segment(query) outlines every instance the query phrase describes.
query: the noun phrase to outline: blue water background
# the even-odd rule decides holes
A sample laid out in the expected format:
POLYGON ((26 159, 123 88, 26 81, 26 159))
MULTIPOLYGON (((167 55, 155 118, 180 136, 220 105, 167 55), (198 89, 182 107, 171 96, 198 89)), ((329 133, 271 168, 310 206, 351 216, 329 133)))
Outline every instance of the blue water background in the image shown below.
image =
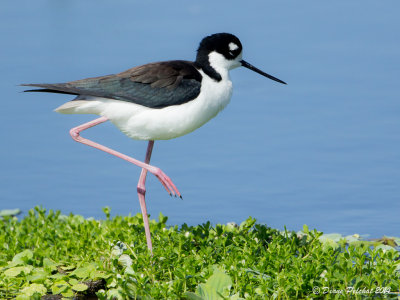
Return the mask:
MULTIPOLYGON (((189 1, 93 1, 16 0, 2 2, 0 10, 0 85, 2 93, 0 115, 0 208, 20 208, 25 213, 35 205, 104 219, 101 207, 111 206, 113 216, 140 212, 136 191, 140 169, 119 159, 73 141, 68 134, 69 129, 94 118, 89 115, 59 115, 52 110, 72 97, 52 94, 23 94, 19 83, 61 82, 115 73, 148 62, 175 59, 193 60, 199 41, 206 35, 218 32, 232 32, 240 38, 244 46, 244 59, 288 83, 285 87, 243 68, 231 71, 234 93, 230 105, 214 119, 192 134, 173 140, 155 142, 152 162, 170 176, 183 194, 184 200, 170 198, 154 176, 148 177, 147 200, 149 213, 155 218, 160 211, 169 217, 169 224, 199 224, 209 220, 213 223, 240 222, 250 216, 275 228, 301 229, 303 224, 327 232, 368 234, 372 237, 399 235, 400 189, 400 58, 399 19, 400 1, 286 1, 189 1)), ((110 124, 104 124, 83 133, 87 137, 140 159, 144 158, 146 143, 129 139, 110 124)))

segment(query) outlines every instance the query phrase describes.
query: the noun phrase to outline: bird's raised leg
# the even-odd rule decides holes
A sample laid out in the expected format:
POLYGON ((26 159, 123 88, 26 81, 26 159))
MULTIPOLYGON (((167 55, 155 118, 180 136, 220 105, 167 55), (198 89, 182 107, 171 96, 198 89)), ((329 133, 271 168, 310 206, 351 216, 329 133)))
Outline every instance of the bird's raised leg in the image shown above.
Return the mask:
POLYGON ((108 120, 105 116, 99 118, 71 129, 70 134, 75 141, 88 145, 123 159, 142 168, 142 170, 137 188, 144 224, 147 243, 148 248, 152 253, 152 245, 147 212, 145 201, 145 183, 147 172, 148 171, 155 175, 160 181, 169 194, 182 197, 176 187, 168 176, 162 171, 159 168, 149 165, 151 155, 154 143, 154 141, 149 141, 145 159, 145 163, 128 156, 80 136, 80 132, 84 130, 105 122, 108 120))
POLYGON ((106 122, 108 119, 105 117, 101 117, 94 120, 71 129, 70 133, 73 139, 76 141, 98 149, 118 157, 123 159, 140 167, 143 169, 145 169, 157 177, 167 191, 171 195, 178 196, 182 198, 180 193, 170 178, 160 169, 135 159, 119 152, 82 137, 80 136, 80 132, 87 129, 102 123, 106 122))
MULTIPOLYGON (((152 254, 152 244, 148 218, 145 200, 145 195, 146 191, 145 184, 147 172, 147 170, 143 168, 142 169, 137 188, 138 195, 141 208, 142 214, 145 230, 147 244, 148 248, 152 254)), ((145 161, 143 161, 147 164, 149 164, 151 156, 154 143, 154 141, 149 141, 148 146, 146 153, 145 161)))

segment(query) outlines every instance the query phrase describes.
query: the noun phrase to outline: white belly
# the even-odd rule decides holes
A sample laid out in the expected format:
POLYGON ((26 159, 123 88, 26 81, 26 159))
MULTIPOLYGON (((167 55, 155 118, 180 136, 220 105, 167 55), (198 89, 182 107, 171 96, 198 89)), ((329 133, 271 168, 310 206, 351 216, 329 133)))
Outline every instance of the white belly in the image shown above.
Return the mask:
POLYGON ((201 90, 199 95, 196 99, 180 105, 171 106, 160 109, 154 109, 128 102, 110 99, 100 98, 93 98, 93 100, 82 100, 72 101, 65 105, 65 110, 62 105, 57 111, 63 113, 97 114, 106 117, 125 134, 133 139, 146 140, 163 140, 175 138, 189 133, 203 125, 218 114, 229 103, 232 93, 232 84, 228 76, 224 76, 222 81, 216 82, 200 71, 203 77, 201 90), (74 107, 73 102, 77 103, 74 107))

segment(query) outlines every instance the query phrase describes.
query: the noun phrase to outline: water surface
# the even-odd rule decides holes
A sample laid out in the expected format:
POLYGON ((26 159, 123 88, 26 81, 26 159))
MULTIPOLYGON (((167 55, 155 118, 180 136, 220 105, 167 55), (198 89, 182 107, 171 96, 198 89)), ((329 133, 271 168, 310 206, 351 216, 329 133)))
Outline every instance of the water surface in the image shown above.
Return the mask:
MULTIPOLYGON (((0 55, 0 85, 3 93, 0 113, 1 163, 0 174, 0 208, 21 208, 24 212, 38 204, 50 209, 102 218, 101 206, 112 206, 112 214, 139 213, 136 186, 140 169, 116 158, 73 141, 68 134, 70 128, 94 118, 88 115, 59 115, 52 110, 71 98, 64 95, 24 94, 18 84, 36 82, 60 82, 115 73, 147 62, 174 59, 194 59, 198 43, 205 35, 225 31, 237 34, 244 44, 244 59, 290 84, 283 86, 243 68, 231 71, 234 93, 231 104, 216 118, 192 134, 173 140, 155 142, 152 162, 170 176, 183 194, 184 200, 170 198, 156 179, 149 176, 147 197, 149 213, 155 217, 160 212, 169 217, 169 224, 198 224, 209 220, 214 223, 240 222, 250 216, 275 228, 301 229, 303 224, 327 232, 368 234, 373 237, 399 234, 400 157, 399 46, 398 32, 400 3, 386 0, 384 7, 373 1, 361 1, 326 3, 312 1, 308 3, 263 1, 234 5, 230 2, 207 1, 184 3, 177 1, 160 2, 118 1, 3 1, 0 13, 1 50, 0 55)), ((109 123, 86 131, 85 136, 137 158, 144 158, 146 143, 130 140, 109 123)))

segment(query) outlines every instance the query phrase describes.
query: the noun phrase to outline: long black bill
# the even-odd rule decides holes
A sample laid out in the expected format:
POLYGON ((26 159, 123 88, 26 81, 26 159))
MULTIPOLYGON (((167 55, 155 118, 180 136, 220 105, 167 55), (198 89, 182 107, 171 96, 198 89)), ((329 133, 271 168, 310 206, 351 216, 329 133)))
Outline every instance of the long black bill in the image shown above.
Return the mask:
POLYGON ((286 84, 287 83, 277 78, 262 71, 254 66, 243 60, 240 61, 242 66, 256 72, 257 73, 266 77, 270 79, 278 82, 284 84, 286 84))

